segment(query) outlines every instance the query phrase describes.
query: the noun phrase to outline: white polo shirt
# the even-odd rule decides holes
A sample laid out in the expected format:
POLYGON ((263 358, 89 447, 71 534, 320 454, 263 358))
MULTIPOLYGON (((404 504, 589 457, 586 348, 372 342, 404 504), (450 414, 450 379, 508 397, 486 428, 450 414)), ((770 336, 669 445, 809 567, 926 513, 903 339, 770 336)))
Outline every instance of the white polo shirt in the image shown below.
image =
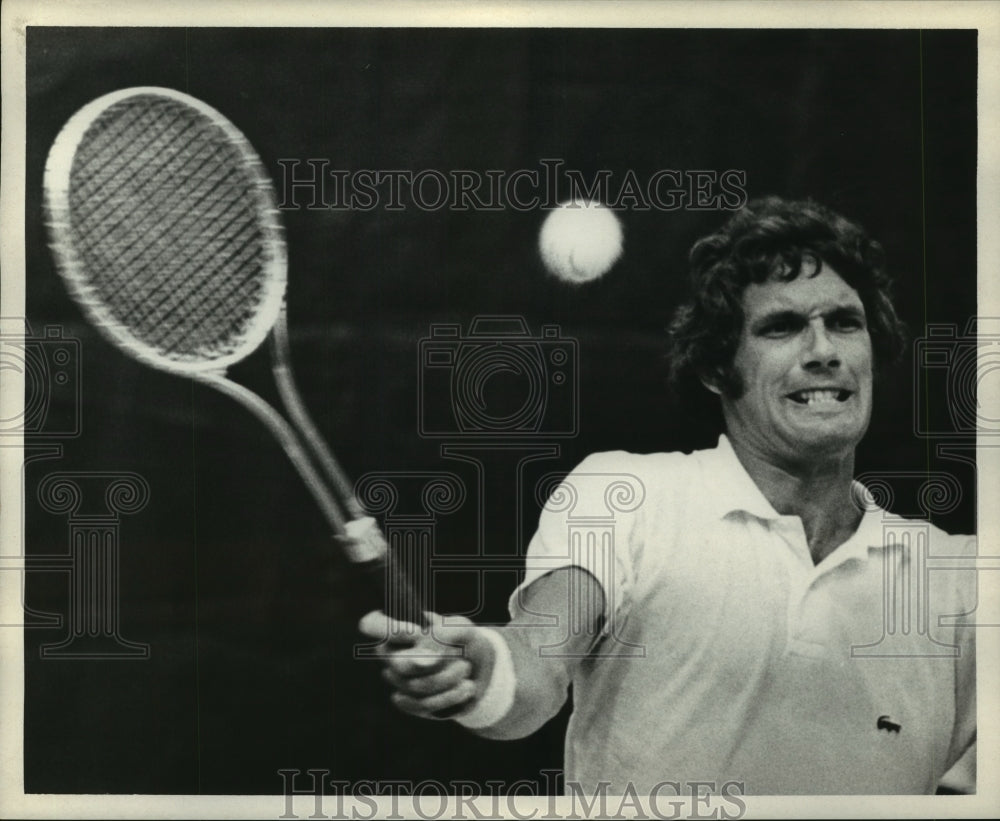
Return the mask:
POLYGON ((975 609, 975 570, 928 568, 927 558, 974 555, 975 538, 950 536, 927 522, 899 519, 869 503, 856 533, 817 565, 813 564, 800 517, 778 515, 745 471, 724 435, 715 449, 686 454, 599 453, 584 460, 552 494, 529 548, 525 580, 510 598, 511 615, 520 622, 531 621, 517 594, 543 574, 568 565, 579 565, 598 578, 608 603, 604 638, 577 668, 572 682, 574 705, 565 745, 565 779, 589 794, 608 781, 608 792, 671 795, 676 783, 689 792, 691 782, 740 783, 743 794, 928 794, 975 739, 975 632, 960 619, 975 609))

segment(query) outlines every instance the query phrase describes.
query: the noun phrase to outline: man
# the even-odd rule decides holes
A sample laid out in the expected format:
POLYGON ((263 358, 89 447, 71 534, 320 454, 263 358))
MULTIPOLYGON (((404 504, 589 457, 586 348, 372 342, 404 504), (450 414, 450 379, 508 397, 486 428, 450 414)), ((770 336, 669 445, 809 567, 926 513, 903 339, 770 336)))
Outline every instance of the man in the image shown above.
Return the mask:
MULTIPOLYGON (((528 735, 557 713, 571 684, 574 709, 567 729, 565 775, 568 790, 655 793, 667 782, 692 790, 691 782, 738 783, 745 794, 931 793, 973 742, 975 734, 974 634, 956 616, 974 610, 974 572, 938 573, 915 606, 927 609, 929 630, 894 631, 892 646, 881 644, 890 581, 917 572, 917 547, 901 549, 887 524, 894 521, 853 478, 855 451, 869 424, 875 378, 900 353, 904 334, 889 297, 881 250, 858 226, 814 203, 768 199, 751 202, 718 232, 699 241, 690 253, 695 296, 679 310, 670 330, 674 376, 692 375, 719 398, 726 429, 716 448, 689 454, 596 453, 571 473, 546 507, 528 551, 526 578, 510 599, 511 623, 496 630, 453 620, 407 647, 385 644, 386 677, 395 689, 392 700, 407 713, 429 717, 452 716, 484 737, 503 739, 528 735), (614 513, 612 533, 586 532, 586 522, 614 513), (609 497, 609 487, 630 486, 631 501, 609 497)), ((951 537, 927 523, 915 523, 940 555, 975 552, 969 537, 951 537)), ((371 637, 407 634, 375 612, 362 619, 361 630, 371 637)))

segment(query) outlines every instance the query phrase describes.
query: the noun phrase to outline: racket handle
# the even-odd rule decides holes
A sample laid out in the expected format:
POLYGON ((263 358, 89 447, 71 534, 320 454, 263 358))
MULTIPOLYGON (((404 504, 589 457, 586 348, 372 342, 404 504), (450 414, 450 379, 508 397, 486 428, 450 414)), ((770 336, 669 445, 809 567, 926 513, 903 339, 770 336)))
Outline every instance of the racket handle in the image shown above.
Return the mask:
MULTIPOLYGON (((392 619, 417 625, 424 630, 430 627, 430 622, 424 610, 421 596, 405 572, 396 561, 374 519, 370 517, 363 517, 347 522, 345 535, 335 537, 341 543, 352 562, 360 584, 374 601, 384 600, 383 610, 392 619)), ((469 706, 467 702, 433 713, 438 719, 448 719, 466 710, 469 706)))
POLYGON ((393 619, 408 622, 424 628, 429 627, 429 621, 425 613, 421 596, 405 571, 398 563, 393 552, 388 546, 373 517, 361 517, 347 522, 344 535, 336 537, 353 563, 360 582, 376 601, 383 601, 383 611, 393 619))
POLYGON ((375 601, 383 601, 382 609, 390 618, 417 625, 423 628, 429 627, 429 621, 424 611, 420 597, 406 573, 388 555, 383 558, 372 559, 356 565, 355 570, 359 581, 375 601))

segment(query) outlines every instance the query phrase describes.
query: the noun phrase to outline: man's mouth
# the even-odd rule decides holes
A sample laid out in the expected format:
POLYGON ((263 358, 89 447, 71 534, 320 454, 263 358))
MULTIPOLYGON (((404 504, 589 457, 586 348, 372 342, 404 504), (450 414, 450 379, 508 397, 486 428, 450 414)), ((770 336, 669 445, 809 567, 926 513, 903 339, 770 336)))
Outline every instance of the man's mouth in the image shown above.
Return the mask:
POLYGON ((852 395, 852 391, 836 388, 824 388, 820 389, 804 389, 788 394, 788 398, 800 404, 807 405, 814 405, 827 403, 844 402, 852 395))

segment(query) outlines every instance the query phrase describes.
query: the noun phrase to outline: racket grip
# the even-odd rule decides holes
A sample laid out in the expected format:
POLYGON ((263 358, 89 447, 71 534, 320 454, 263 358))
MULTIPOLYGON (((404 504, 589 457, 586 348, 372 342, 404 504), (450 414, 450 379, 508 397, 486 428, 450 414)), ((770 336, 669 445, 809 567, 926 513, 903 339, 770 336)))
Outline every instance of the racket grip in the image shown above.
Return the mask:
MULTIPOLYGON (((384 601, 383 610, 391 618, 416 625, 423 629, 430 628, 430 622, 425 612, 421 596, 404 570, 400 567, 377 525, 372 517, 362 517, 346 523, 346 534, 337 537, 351 560, 358 580, 372 601, 384 601)), ((467 710, 467 702, 433 713, 438 719, 448 719, 467 710)))
POLYGON ((398 563, 374 519, 370 517, 360 517, 347 523, 344 534, 337 537, 349 558, 354 564, 359 582, 375 602, 382 602, 383 611, 393 619, 412 623, 424 628, 429 627, 429 621, 424 611, 422 597, 404 570, 398 563))
POLYGON ((392 559, 391 554, 382 557, 368 560, 355 565, 355 571, 360 582, 374 602, 382 601, 382 609, 392 619, 412 623, 424 628, 429 626, 429 621, 424 611, 420 596, 407 575, 392 559))

